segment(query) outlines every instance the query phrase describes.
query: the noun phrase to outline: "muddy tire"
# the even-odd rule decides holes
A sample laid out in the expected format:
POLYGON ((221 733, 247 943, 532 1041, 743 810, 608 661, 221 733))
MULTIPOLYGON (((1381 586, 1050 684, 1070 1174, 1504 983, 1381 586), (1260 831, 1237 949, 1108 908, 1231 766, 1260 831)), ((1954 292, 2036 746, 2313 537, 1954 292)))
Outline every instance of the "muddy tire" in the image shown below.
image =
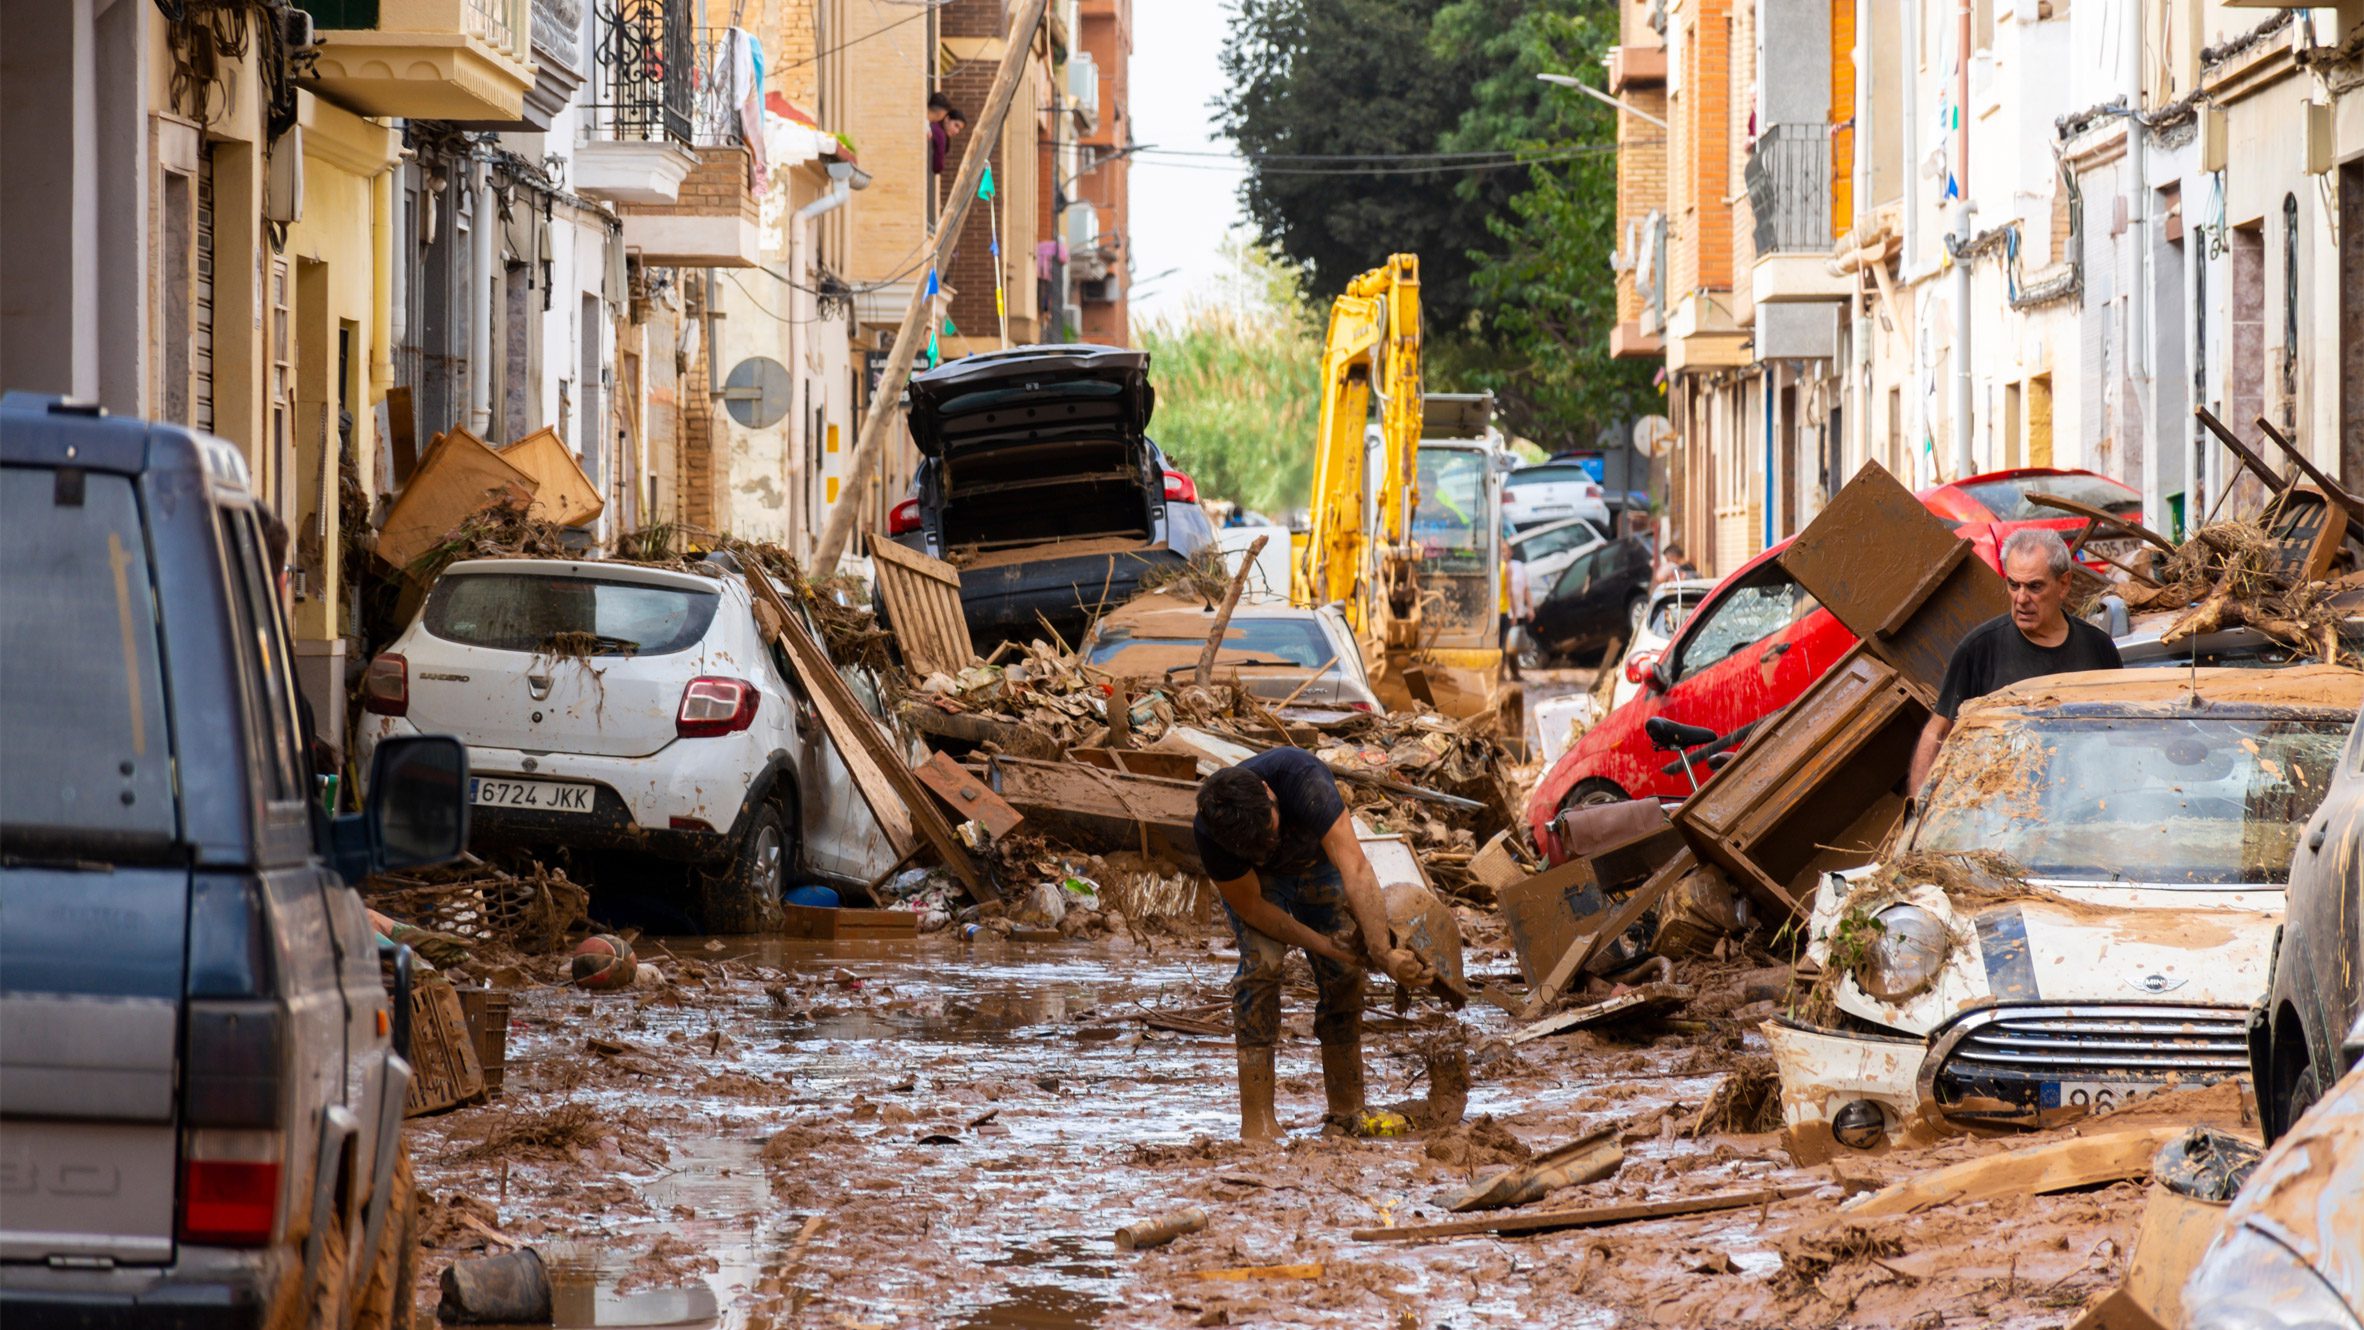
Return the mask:
POLYGON ((352 1330, 409 1330, 413 1313, 418 1247, 418 1217, 414 1172, 407 1147, 398 1145, 394 1170, 389 1183, 392 1192, 378 1250, 373 1254, 353 1309, 352 1330))
MULTIPOLYGON (((322 1234, 321 1253, 309 1286, 290 1289, 288 1296, 282 1297, 269 1322, 270 1330, 310 1330, 314 1327, 336 1327, 342 1320, 340 1301, 347 1291, 346 1273, 350 1259, 348 1231, 340 1208, 332 1203, 322 1234)), ((301 1284, 300 1247, 295 1271, 290 1275, 290 1284, 301 1284)))
POLYGON ((1629 796, 1613 782, 1600 778, 1588 778, 1578 783, 1561 802, 1562 811, 1628 801, 1629 796))
POLYGON ((776 930, 785 918, 780 904, 796 854, 795 839, 781 808, 768 802, 757 809, 732 861, 718 870, 693 869, 692 876, 698 887, 697 912, 701 926, 711 934, 750 934, 776 930))

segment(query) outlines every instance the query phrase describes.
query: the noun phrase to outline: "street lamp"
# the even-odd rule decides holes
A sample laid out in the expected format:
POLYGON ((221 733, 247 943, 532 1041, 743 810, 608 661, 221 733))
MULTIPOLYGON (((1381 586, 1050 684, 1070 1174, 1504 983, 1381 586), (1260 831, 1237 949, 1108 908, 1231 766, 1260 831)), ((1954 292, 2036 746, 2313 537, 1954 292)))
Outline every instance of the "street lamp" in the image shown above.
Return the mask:
POLYGON ((1594 88, 1569 75, 1550 73, 1539 73, 1536 77, 1541 81, 1578 90, 1587 95, 1662 129, 1668 128, 1668 123, 1665 119, 1642 110, 1626 101, 1594 88))

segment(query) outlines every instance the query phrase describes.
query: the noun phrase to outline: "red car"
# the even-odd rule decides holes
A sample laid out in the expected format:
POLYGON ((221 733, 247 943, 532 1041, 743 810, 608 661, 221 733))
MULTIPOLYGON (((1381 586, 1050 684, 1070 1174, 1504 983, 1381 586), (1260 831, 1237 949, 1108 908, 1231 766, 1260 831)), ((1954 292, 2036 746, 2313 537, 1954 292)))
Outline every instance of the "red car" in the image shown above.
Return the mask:
MULTIPOLYGON (((1740 745, 1734 734, 1798 697, 1855 644, 1856 638, 1791 577, 1777 560, 1789 542, 1782 541, 1741 566, 1703 599, 1656 662, 1642 692, 1586 733, 1549 771, 1530 797, 1527 815, 1537 846, 1553 862, 1563 857, 1550 824, 1564 807, 1648 797, 1677 802, 1693 793, 1692 781, 1672 753, 1654 747, 1644 725, 1655 716, 1711 732, 1725 743, 1694 753, 1697 759, 1740 745)), ((2020 470, 1985 475, 1925 491, 1918 496, 1934 513, 1954 522, 1982 560, 1998 570, 2001 541, 2020 526, 2048 526, 2072 535, 2084 519, 2046 516, 2057 511, 2026 504, 2028 491, 2054 493, 2128 516, 2140 510, 2139 494, 2090 471, 2020 470)), ((1703 782, 1713 773, 1702 759, 1691 772, 1703 782)))

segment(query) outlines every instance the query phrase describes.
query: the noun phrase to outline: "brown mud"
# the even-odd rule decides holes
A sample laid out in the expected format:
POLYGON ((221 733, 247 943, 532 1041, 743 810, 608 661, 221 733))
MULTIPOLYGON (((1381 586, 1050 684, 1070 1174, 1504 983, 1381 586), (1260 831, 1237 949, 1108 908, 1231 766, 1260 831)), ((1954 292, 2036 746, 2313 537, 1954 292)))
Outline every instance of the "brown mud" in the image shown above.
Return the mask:
MULTIPOLYGON (((1121 939, 1035 944, 682 939, 650 947, 664 981, 607 996, 560 987, 557 958, 526 961, 511 1024, 505 1097, 411 1124, 425 1210, 419 1306, 451 1259, 536 1245, 554 1269, 562 1325, 644 1323, 655 1313, 728 1326, 1026 1327, 1251 1325, 2060 1326, 2122 1275, 2142 1199, 2134 1184, 1855 1223, 1839 1202, 1917 1171, 2028 1142, 1955 1139, 1930 1148, 1794 1168, 1777 1134, 1716 1130, 1750 1112, 1701 1113, 1729 1074, 1759 1074, 1768 971, 1698 965, 1683 976, 1701 992, 1680 1026, 1582 1032, 1504 1048, 1510 1018, 1479 1003, 1460 1015, 1471 1046, 1467 1115, 1457 1126, 1401 1139, 1326 1140, 1309 990, 1285 996, 1279 1108, 1289 1138, 1261 1149, 1237 1142, 1230 1040, 1148 1026, 1150 1012, 1207 1014, 1222 1028, 1228 939, 1141 946, 1121 939), (1495 1170, 1605 1125, 1617 1128, 1626 1161, 1612 1178, 1555 1192, 1532 1208, 1569 1209, 1804 1184, 1815 1192, 1771 1207, 1513 1238, 1473 1236, 1426 1243, 1356 1243, 1351 1229, 1439 1222, 1445 1199, 1495 1170), (1149 1251, 1118 1251, 1115 1229, 1189 1205, 1207 1210, 1209 1226, 1149 1251)), ((1376 984, 1365 1046, 1371 1103, 1424 1102, 1435 1029, 1423 1019, 1393 1020, 1376 984)), ((2240 1095, 2223 1087, 2137 1102, 2124 1116, 2204 1117, 2239 1126, 2240 1095)), ((1511 967, 1499 944, 1468 951, 1472 976, 1500 983, 1511 967)))

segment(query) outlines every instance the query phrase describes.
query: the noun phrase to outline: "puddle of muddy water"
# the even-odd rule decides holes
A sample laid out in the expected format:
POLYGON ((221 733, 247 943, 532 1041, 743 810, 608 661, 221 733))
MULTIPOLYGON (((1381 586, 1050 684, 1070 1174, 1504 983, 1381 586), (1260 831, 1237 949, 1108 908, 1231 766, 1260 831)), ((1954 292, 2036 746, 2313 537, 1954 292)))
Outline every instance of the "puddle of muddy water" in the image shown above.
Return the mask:
MULTIPOLYGON (((783 1088, 769 1101, 686 1091, 666 1100, 628 1082, 596 1080, 577 1092, 607 1110, 654 1109, 668 1122, 664 1166, 628 1179, 659 1219, 603 1222, 597 1246, 552 1250, 554 1278, 566 1287, 561 1325, 651 1324, 616 1318, 681 1311, 689 1323, 741 1330, 848 1321, 882 1326, 1027 1327, 1187 1324, 1151 1272, 1252 1263, 1241 1251, 1310 1252, 1287 1259, 1388 1262, 1395 1295, 1436 1312, 1421 1323, 1465 1326, 1530 1324, 1535 1310, 1515 1288, 1480 1287, 1450 1260, 1375 1252, 1343 1242, 1343 1231, 1427 1193, 1402 1181, 1420 1147, 1357 1150, 1335 1157, 1306 1139, 1321 1110, 1315 1047, 1302 1038, 1283 1044, 1281 1116, 1301 1137, 1284 1163, 1228 1162, 1236 1121, 1230 1041, 1147 1031, 1135 1018, 1144 1007, 1189 1008, 1222 999, 1231 958, 1196 950, 1152 958, 1075 944, 965 946, 944 940, 833 942, 656 938, 644 949, 779 971, 794 979, 795 1002, 784 1008, 753 982, 679 1006, 588 1003, 533 1028, 545 1054, 570 1052, 591 1032, 673 1049, 697 1077, 726 1072, 783 1088), (1111 1238, 1119 1224, 1202 1198, 1187 1191, 1215 1171, 1298 1171, 1205 1234, 1156 1253, 1118 1253, 1111 1238), (677 1308, 617 1291, 619 1283, 687 1284, 670 1269, 626 1278, 654 1244, 714 1261, 696 1280, 716 1305, 701 1314, 694 1287, 677 1308), (762 1155, 764 1141, 791 1126, 824 1131, 827 1157, 805 1172, 790 1161, 791 1200, 775 1192, 762 1155), (815 1212, 833 1216, 828 1236, 801 1249, 796 1235, 815 1212), (1185 1151, 1183 1161, 1145 1159, 1141 1147, 1185 1151), (706 1052, 718 1031, 731 1041, 717 1057, 706 1052), (1283 1196, 1281 1216, 1256 1210, 1283 1196)), ((1474 1086, 1469 1113, 1567 1115, 1575 1101, 1629 1075, 1606 1071, 1474 1086)), ((1374 1101, 1420 1095, 1383 1036, 1365 1047, 1374 1101)), ((1621 1112, 1702 1096, 1715 1078, 1660 1075, 1645 1095, 1620 1101, 1621 1112)), ((1616 1319, 1594 1307, 1554 1305, 1553 1324, 1608 1326, 1616 1319)), ((1507 1027, 1499 1012, 1469 1013, 1474 1038, 1507 1027)), ((1285 1008, 1302 1018, 1311 1004, 1291 994, 1285 1008)), ((1290 1289, 1248 1290, 1285 1305, 1290 1289)), ((1364 1323, 1332 1312, 1322 1323, 1364 1323)))

